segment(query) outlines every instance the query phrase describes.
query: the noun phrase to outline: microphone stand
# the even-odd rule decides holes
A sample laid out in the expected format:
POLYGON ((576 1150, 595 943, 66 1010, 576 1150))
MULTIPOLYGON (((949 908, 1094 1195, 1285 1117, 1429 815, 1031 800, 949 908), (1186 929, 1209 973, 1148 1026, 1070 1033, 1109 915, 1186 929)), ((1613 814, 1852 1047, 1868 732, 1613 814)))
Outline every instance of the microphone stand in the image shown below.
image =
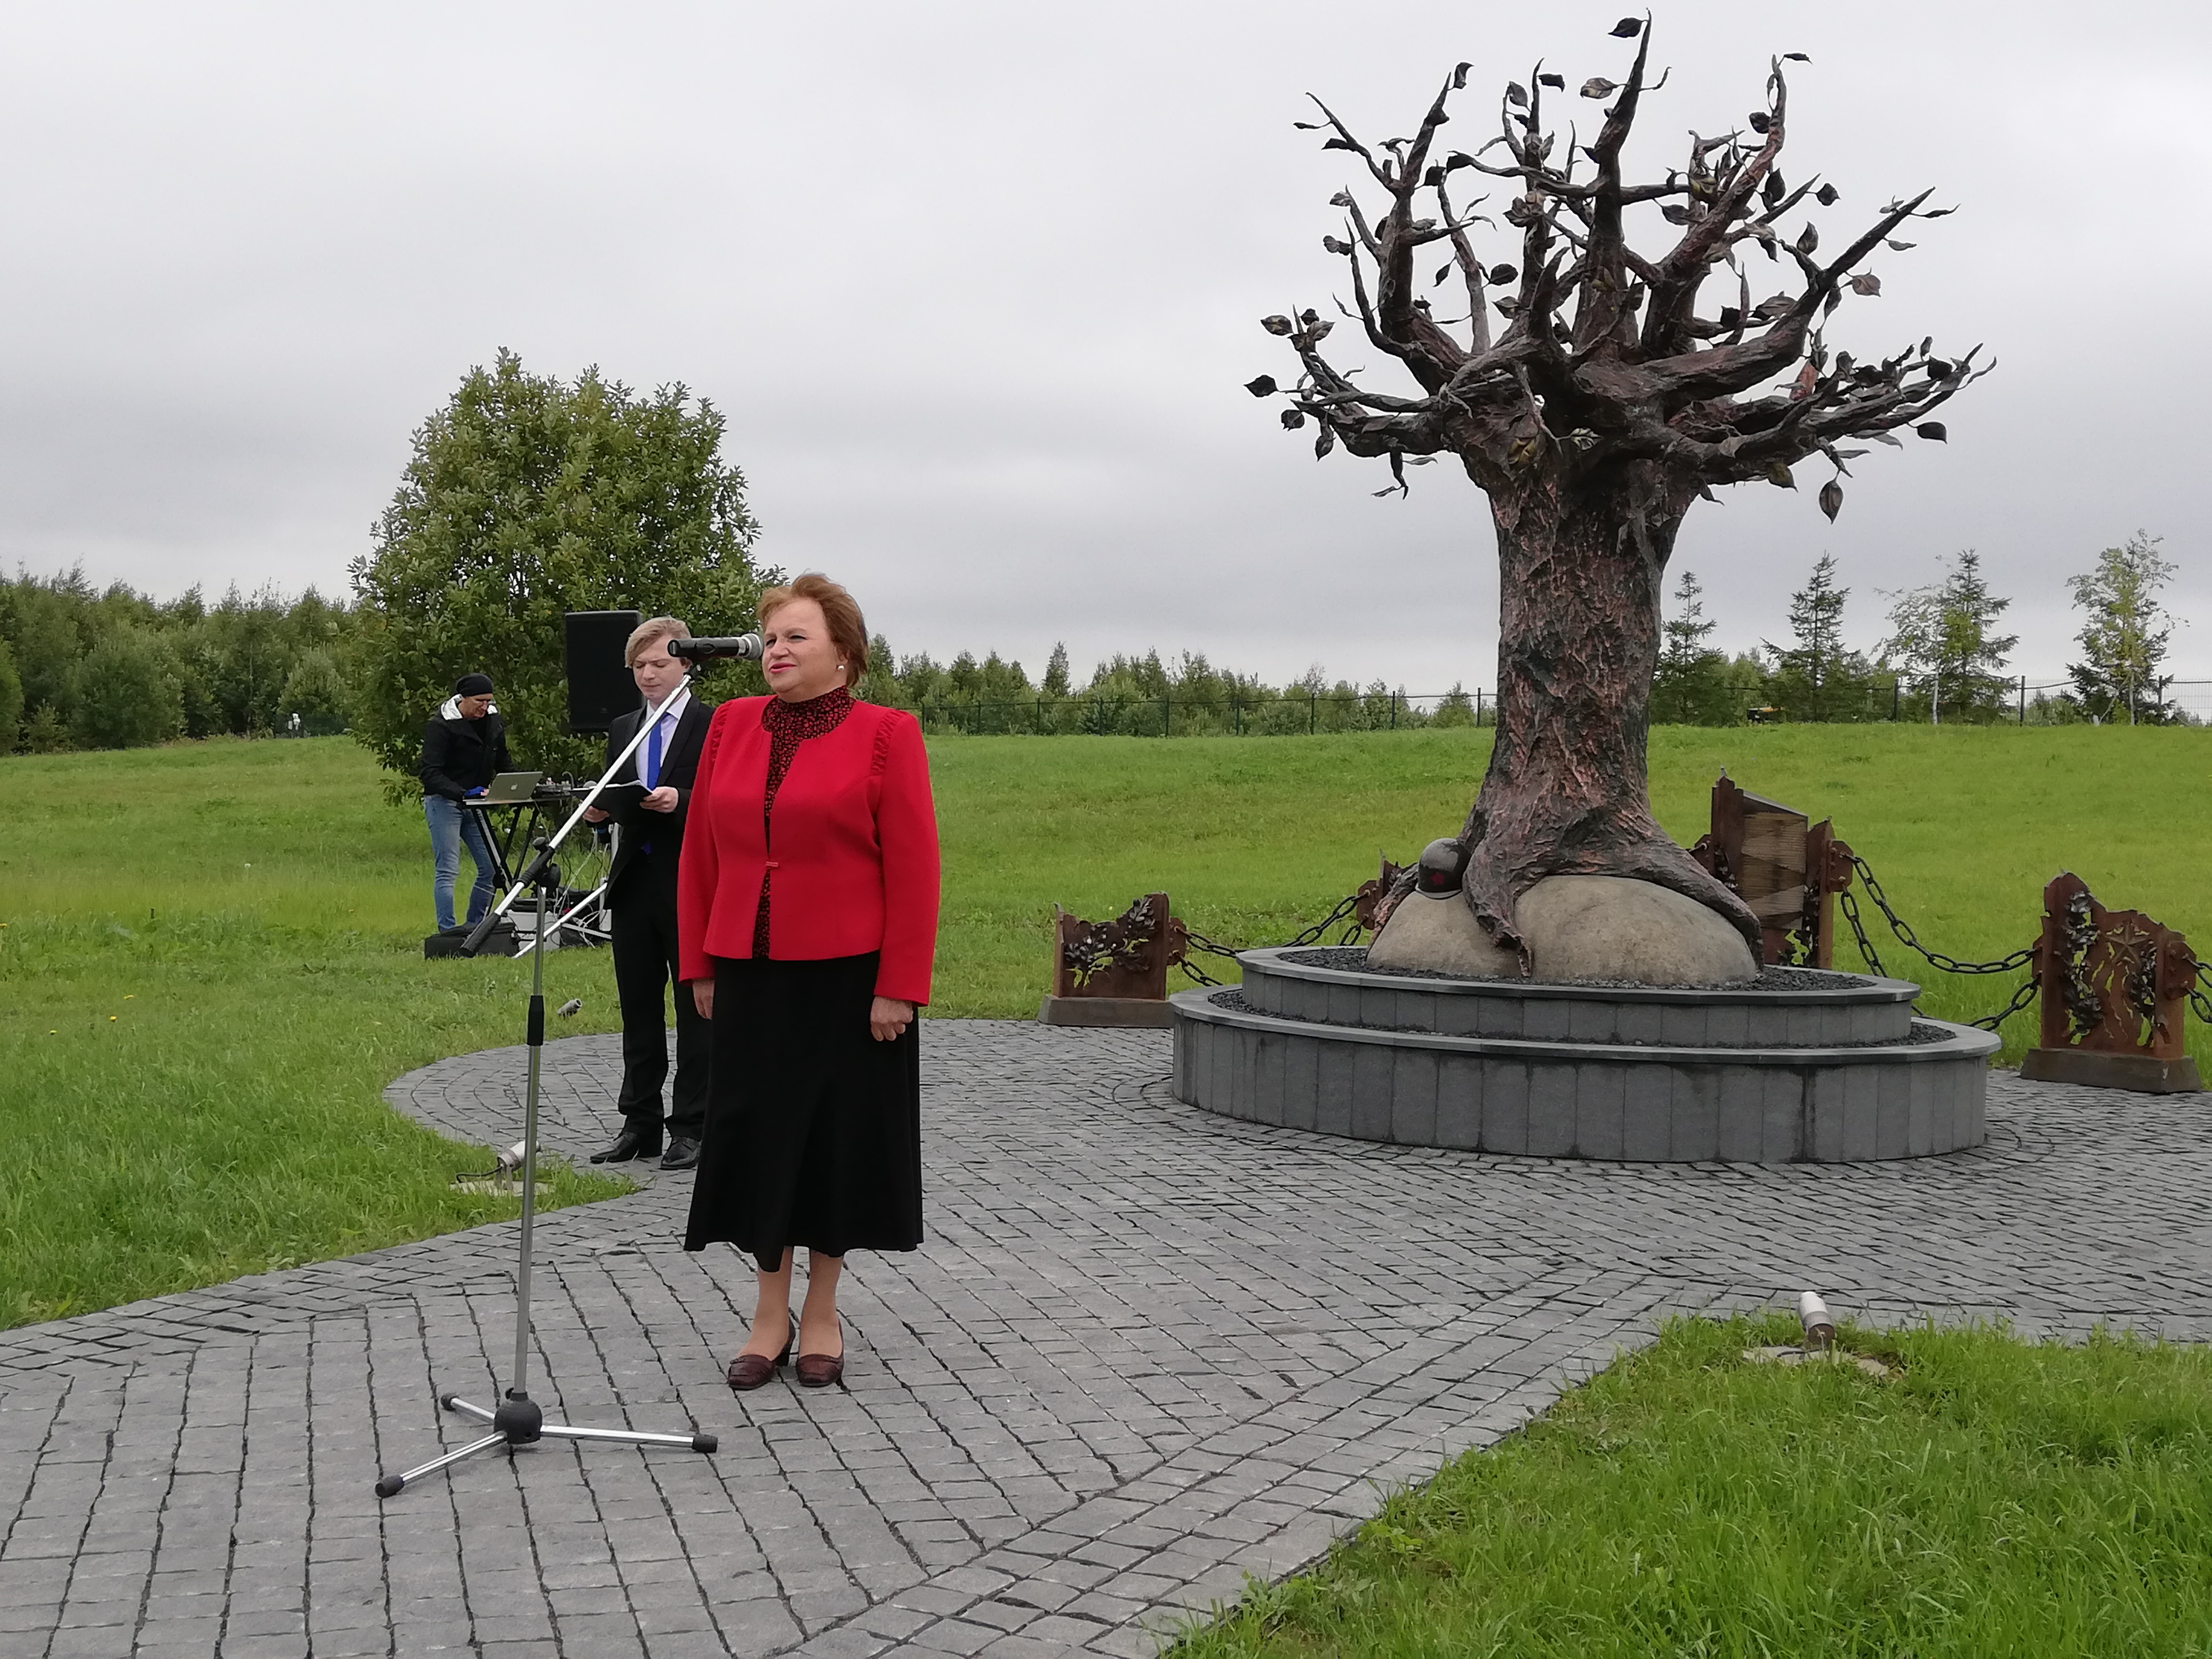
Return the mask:
POLYGON ((383 1475, 374 1485, 378 1497, 389 1499, 412 1482, 495 1447, 520 1448, 545 1437, 675 1447, 713 1454, 719 1444, 715 1435, 696 1431, 689 1435, 581 1427, 549 1423, 526 1390, 531 1325, 532 1270, 541 1055, 546 1026, 543 988, 544 940, 550 896, 558 890, 562 875, 552 857, 653 723, 641 718, 638 732, 570 817, 554 836, 534 842, 535 857, 496 909, 487 914, 463 944, 463 954, 474 957, 492 925, 526 889, 535 893, 537 946, 532 951, 532 978, 526 1026, 527 1066, 522 1199, 512 1381, 497 1408, 486 1408, 451 1394, 440 1395, 440 1406, 491 1425, 490 1433, 401 1474, 383 1475))

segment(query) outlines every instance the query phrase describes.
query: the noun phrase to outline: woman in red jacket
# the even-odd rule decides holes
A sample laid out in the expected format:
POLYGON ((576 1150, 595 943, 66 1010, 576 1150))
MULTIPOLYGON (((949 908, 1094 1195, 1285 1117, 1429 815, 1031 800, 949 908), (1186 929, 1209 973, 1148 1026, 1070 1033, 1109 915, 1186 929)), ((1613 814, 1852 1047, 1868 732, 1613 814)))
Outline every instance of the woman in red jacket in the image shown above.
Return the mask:
POLYGON ((812 573, 763 595, 763 668, 773 696, 731 700, 716 709, 698 763, 678 878, 679 966, 701 1014, 712 1021, 711 1096, 684 1248, 726 1241, 756 1258, 760 1291, 749 1338, 726 1372, 735 1390, 763 1385, 791 1351, 790 1285, 794 1246, 810 1251, 806 1292, 797 1327, 799 1382, 817 1388, 841 1379, 843 1344, 834 1298, 844 1255, 852 1249, 913 1250, 922 1240, 917 1008, 928 1000, 939 901, 939 848, 923 738, 912 714, 854 701, 848 689, 866 667, 867 636, 860 609, 841 586, 812 573))

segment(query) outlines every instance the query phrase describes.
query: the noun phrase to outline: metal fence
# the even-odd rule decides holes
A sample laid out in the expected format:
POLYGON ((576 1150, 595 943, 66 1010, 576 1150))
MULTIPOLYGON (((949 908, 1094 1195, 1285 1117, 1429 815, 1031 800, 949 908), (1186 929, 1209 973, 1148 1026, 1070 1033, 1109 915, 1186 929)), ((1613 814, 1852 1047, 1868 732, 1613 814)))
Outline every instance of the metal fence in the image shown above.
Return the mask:
MULTIPOLYGON (((1150 697, 1102 695, 997 699, 925 699, 905 705, 932 733, 1152 736, 1262 736, 1495 726, 1496 694, 1480 689, 1427 695, 1384 690, 1212 695, 1170 691, 1150 697)), ((2008 724, 2041 726, 2093 723, 2067 681, 2034 683, 2024 676, 1936 688, 1900 684, 1875 686, 1824 723, 2008 724)), ((2191 725, 2212 721, 2212 681, 2167 683, 2160 692, 2168 724, 2175 714, 2191 725)), ((1793 717, 1747 695, 1743 719, 1749 724, 1788 723, 1793 717)))

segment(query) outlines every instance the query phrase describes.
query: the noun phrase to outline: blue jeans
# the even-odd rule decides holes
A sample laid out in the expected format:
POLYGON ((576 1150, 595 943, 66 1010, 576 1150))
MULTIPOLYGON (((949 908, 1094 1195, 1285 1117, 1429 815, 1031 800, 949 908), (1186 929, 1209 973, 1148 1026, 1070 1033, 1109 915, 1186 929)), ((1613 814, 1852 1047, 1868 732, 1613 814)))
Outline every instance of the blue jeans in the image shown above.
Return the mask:
POLYGON ((428 795, 422 802, 434 850, 434 896, 438 927, 441 932, 454 927, 453 894, 459 872, 461 845, 465 842, 475 866, 476 878, 470 897, 467 921, 470 927, 480 921, 494 902, 494 860, 481 813, 440 795, 428 795))

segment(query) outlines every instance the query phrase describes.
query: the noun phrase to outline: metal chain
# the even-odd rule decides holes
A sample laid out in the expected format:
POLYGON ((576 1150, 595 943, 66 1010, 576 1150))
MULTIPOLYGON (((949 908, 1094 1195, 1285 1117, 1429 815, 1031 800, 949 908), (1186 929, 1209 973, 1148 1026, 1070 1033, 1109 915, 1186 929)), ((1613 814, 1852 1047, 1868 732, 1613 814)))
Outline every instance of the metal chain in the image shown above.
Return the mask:
MULTIPOLYGON (((1894 911, 1865 858, 1853 854, 1853 868, 1900 942, 1921 955, 1941 971, 1961 975, 1992 975, 2009 973, 2028 966, 2033 959, 2036 947, 2029 945, 2000 960, 1984 963, 1966 963, 1922 945, 1911 927, 1894 911)), ((1857 926, 1855 906, 1851 908, 1854 927, 1857 926)))
POLYGON ((1850 927, 1862 957, 1875 974, 1883 976, 1886 973, 1864 927, 1855 896, 1847 888, 1837 895, 1839 906, 1850 927))
MULTIPOLYGON (((1362 929, 1355 916, 1358 896, 1356 893, 1341 899, 1323 919, 1278 947, 1290 949, 1318 944, 1328 931, 1341 923, 1348 923, 1338 942, 1340 945, 1353 943, 1362 929)), ((1189 960, 1192 952, 1233 960, 1251 945, 1226 945, 1186 926, 1186 955, 1177 966, 1200 986, 1214 987, 1224 983, 1189 960)))
POLYGON ((2031 977, 2018 988, 2009 1003, 2002 1011, 1970 1022, 1972 1026, 1995 1032, 2002 1022, 2026 1007, 2036 999, 2039 988, 2036 980, 2031 977))

